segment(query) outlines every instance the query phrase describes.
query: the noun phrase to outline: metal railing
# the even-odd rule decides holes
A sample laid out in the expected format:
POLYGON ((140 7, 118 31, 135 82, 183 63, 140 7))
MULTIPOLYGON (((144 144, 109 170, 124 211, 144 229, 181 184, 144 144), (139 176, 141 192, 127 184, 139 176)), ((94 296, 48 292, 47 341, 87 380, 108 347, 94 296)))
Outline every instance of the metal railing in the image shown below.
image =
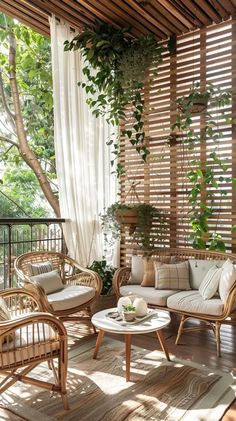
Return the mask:
POLYGON ((15 258, 20 255, 27 252, 40 250, 51 251, 66 252, 66 246, 64 240, 61 223, 65 222, 65 219, 47 218, 49 219, 41 218, 19 218, 2 218, 0 221, 0 289, 15 286, 17 282, 13 267, 15 258))

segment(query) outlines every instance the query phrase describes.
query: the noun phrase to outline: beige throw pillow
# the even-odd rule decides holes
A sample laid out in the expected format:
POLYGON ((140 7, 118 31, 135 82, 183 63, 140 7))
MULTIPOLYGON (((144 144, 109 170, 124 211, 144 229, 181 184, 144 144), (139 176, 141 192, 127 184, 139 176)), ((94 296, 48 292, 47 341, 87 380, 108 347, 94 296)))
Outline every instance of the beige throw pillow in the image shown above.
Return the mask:
POLYGON ((132 255, 131 260, 131 274, 128 284, 139 285, 141 284, 143 280, 144 270, 143 264, 143 260, 142 256, 136 255, 132 255))
POLYGON ((223 303, 225 304, 230 290, 236 280, 236 270, 233 263, 232 263, 229 258, 223 265, 220 279, 219 284, 219 291, 220 297, 223 303))
POLYGON ((186 290, 190 290, 189 279, 189 265, 187 260, 186 262, 182 262, 177 264, 163 264, 161 265, 154 262, 155 270, 155 289, 163 289, 186 290))
POLYGON ((59 290, 63 289, 63 284, 60 276, 56 270, 55 270, 45 273, 44 273, 34 276, 31 277, 31 280, 40 284, 44 290, 46 294, 48 294, 59 291, 59 290))
POLYGON ((39 275, 40 274, 50 272, 54 270, 52 263, 48 261, 44 261, 46 262, 42 262, 31 264, 29 264, 29 269, 31 276, 39 275))
POLYGON ((216 293, 218 289, 219 284, 221 275, 223 269, 222 268, 218 268, 214 266, 209 269, 202 282, 199 288, 199 292, 203 298, 204 300, 211 299, 216 293))
POLYGON ((170 256, 160 256, 159 258, 149 257, 143 257, 143 267, 144 271, 143 280, 141 284, 141 286, 146 287, 155 287, 155 273, 154 262, 165 263, 169 263, 170 261, 170 256))

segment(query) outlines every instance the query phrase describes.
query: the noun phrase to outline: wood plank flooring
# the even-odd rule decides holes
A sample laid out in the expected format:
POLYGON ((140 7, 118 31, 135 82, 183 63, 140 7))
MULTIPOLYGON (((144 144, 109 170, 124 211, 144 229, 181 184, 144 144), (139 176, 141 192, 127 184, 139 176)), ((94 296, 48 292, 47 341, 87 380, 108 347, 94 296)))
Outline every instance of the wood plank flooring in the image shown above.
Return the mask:
MULTIPOLYGON (((183 334, 177 347, 175 341, 179 319, 174 316, 170 325, 164 330, 166 341, 170 354, 182 359, 190 360, 200 364, 203 364, 214 369, 215 368, 228 372, 234 371, 236 375, 236 326, 223 325, 221 331, 221 341, 222 357, 217 359, 216 352, 216 346, 214 337, 211 331, 194 332, 183 334)), ((82 323, 74 323, 66 324, 69 335, 69 348, 77 347, 85 343, 94 334, 90 324, 86 320, 82 323)), ((161 349, 155 333, 144 335, 134 335, 132 339, 132 344, 150 350, 161 349)), ((236 421, 236 400, 225 414, 221 421, 236 421)), ((16 417, 12 415, 9 411, 5 411, 4 409, 0 409, 0 420, 12 421, 16 421, 16 417)), ((123 341, 123 338, 115 334, 115 338, 123 341)), ((189 322, 189 325, 193 325, 198 322, 189 322)))

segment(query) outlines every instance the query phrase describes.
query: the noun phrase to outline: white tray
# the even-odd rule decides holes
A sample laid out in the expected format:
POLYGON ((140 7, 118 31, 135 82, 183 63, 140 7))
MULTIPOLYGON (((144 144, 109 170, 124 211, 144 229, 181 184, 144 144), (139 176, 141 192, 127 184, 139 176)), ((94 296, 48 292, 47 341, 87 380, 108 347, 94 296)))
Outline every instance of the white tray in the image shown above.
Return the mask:
MULTIPOLYGON (((137 324, 141 323, 145 320, 157 314, 157 311, 152 309, 148 309, 146 315, 142 317, 135 317, 135 320, 130 322, 126 321, 122 319, 122 316, 118 316, 117 318, 109 317, 109 311, 106 315, 107 318, 111 321, 122 326, 129 325, 137 324)), ((114 313, 113 311, 112 313, 114 313)))

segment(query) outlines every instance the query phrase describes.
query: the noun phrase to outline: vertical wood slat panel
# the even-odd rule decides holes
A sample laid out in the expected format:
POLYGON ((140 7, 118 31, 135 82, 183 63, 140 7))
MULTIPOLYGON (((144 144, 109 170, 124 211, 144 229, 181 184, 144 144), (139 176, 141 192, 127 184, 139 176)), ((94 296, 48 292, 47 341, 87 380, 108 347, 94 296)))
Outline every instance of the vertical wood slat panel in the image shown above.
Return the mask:
MULTIPOLYGON (((236 73, 236 47, 234 41, 236 32, 235 27, 235 21, 229 21, 223 25, 218 25, 206 31, 198 31, 177 38, 177 46, 176 55, 170 58, 168 54, 164 53, 164 60, 158 71, 157 77, 148 94, 146 89, 144 95, 148 110, 146 125, 148 129, 148 141, 151 154, 147 164, 143 164, 139 156, 132 149, 126 140, 123 144, 124 151, 121 160, 126 169, 126 176, 121 180, 122 191, 127 191, 131 181, 139 181, 137 192, 141 201, 152 204, 166 213, 169 223, 165 244, 180 247, 189 246, 188 237, 191 231, 188 223, 190 207, 188 200, 188 195, 191 185, 186 179, 187 162, 196 159, 201 159, 203 168, 207 156, 214 150, 215 146, 212 141, 208 140, 193 150, 188 150, 173 136, 169 142, 170 128, 176 117, 175 99, 181 96, 186 95, 194 82, 200 82, 202 91, 208 83, 231 89, 236 73)), ((214 202, 212 206, 217 211, 221 205, 220 215, 217 219, 217 212, 209 221, 211 232, 217 227, 217 232, 221 235, 229 250, 236 249, 236 235, 232 233, 232 223, 236 224, 236 197, 231 184, 229 183, 223 187, 228 191, 228 195, 221 200, 216 190, 214 194, 214 202)), ((230 125, 219 121, 219 129, 223 136, 219 149, 223 157, 228 158, 228 175, 236 177, 236 129, 230 125)), ((132 249, 132 241, 126 233, 121 250, 121 263, 126 262, 126 250, 129 254, 132 249)), ((193 118, 196 130, 201 131, 206 121, 206 116, 202 114, 193 118)), ((224 111, 229 115, 236 114, 236 96, 234 96, 233 104, 224 111)), ((217 169, 216 175, 221 176, 217 169)), ((155 230, 159 227, 154 224, 155 230)))

